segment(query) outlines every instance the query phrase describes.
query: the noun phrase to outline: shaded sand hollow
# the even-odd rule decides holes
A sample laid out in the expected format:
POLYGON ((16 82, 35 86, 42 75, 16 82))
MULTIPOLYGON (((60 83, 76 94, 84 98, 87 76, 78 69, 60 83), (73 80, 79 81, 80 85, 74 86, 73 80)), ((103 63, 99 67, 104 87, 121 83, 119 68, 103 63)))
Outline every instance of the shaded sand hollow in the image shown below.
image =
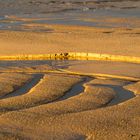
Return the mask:
POLYGON ((139 123, 135 124, 135 121, 139 122, 139 96, 135 97, 133 92, 129 92, 132 96, 125 100, 123 100, 123 105, 117 102, 115 106, 108 104, 115 99, 117 95, 117 92, 121 92, 116 88, 119 87, 126 92, 121 94, 124 94, 128 92, 122 87, 133 83, 127 81, 111 79, 97 79, 91 78, 90 81, 85 81, 83 89, 78 94, 71 96, 67 96, 71 92, 67 91, 75 84, 79 83, 83 78, 79 76, 74 76, 62 75, 56 74, 58 75, 44 75, 41 81, 40 81, 28 92, 24 94, 9 98, 1 99, 0 102, 0 138, 4 140, 9 139, 14 139, 12 140, 21 139, 42 139, 40 140, 53 139, 59 140, 68 139, 85 139, 89 140, 98 139, 118 139, 120 136, 120 139, 131 139, 132 137, 139 138, 139 123), (67 98, 61 97, 66 93, 67 98), (132 129, 133 127, 133 131, 129 131, 132 129))
POLYGON ((115 73, 121 76, 111 75, 107 77, 101 74, 97 76, 93 75, 92 76, 86 75, 75 75, 74 72, 65 71, 65 74, 58 66, 54 69, 47 65, 39 65, 37 66, 10 67, 5 67, 4 71, 0 75, 0 87, 6 88, 5 92, 1 92, 2 98, 0 98, 0 139, 5 140, 78 140, 106 140, 110 139, 115 140, 133 140, 131 139, 140 140, 140 104, 139 87, 140 75, 135 75, 136 79, 134 76, 133 71, 129 71, 130 77, 124 76, 126 71, 115 73), (15 85, 19 88, 14 90, 15 85), (11 86, 12 90, 8 90, 11 86), (34 75, 39 73, 41 74, 37 75, 34 75), (23 90, 24 86, 26 90, 23 90), (19 84, 16 85, 17 81, 19 84))

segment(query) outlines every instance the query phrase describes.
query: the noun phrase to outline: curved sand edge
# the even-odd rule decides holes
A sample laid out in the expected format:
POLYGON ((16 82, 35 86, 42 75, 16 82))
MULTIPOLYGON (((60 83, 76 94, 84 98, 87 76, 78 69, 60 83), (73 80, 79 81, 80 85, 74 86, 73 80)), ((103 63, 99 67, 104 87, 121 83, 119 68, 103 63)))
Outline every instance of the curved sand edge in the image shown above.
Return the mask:
POLYGON ((44 54, 24 55, 15 55, 7 56, 9 55, 5 56, 0 56, 0 60, 53 60, 58 59, 62 60, 60 59, 75 60, 103 60, 116 61, 127 62, 136 63, 140 63, 140 57, 130 56, 116 55, 106 54, 92 53, 76 52, 71 52, 67 53, 60 53, 44 54))
POLYGON ((14 91, 7 94, 1 97, 0 99, 5 99, 18 96, 23 95, 29 92, 32 92, 30 91, 34 89, 31 88, 34 88, 40 81, 43 77, 43 75, 41 74, 38 74, 34 75, 32 79, 19 88, 15 90, 14 91))
MULTIPOLYGON (((87 73, 77 72, 61 69, 60 68, 58 73, 63 73, 76 75, 80 75, 85 76, 94 77, 99 79, 100 77, 100 79, 105 78, 113 78, 123 80, 131 81, 135 82, 140 81, 140 78, 126 76, 116 75, 107 74, 99 73, 87 73)), ((48 72, 51 73, 51 71, 48 72)), ((58 72, 56 71, 55 71, 56 73, 58 72)), ((53 74, 53 71, 52 72, 53 74)))

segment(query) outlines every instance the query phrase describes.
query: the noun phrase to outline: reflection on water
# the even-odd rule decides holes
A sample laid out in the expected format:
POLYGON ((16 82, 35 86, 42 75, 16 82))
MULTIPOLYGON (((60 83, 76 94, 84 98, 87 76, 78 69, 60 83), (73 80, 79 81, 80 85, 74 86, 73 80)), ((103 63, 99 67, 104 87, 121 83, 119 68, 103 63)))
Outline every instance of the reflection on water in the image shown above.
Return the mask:
POLYGON ((58 70, 62 69, 79 72, 82 73, 87 73, 107 74, 132 77, 136 77, 139 78, 140 76, 140 64, 129 63, 123 62, 102 61, 90 60, 45 60, 41 60, 37 61, 0 61, 0 68, 1 72, 5 72, 4 71, 9 69, 13 70, 20 69, 27 70, 27 73, 29 69, 43 69, 41 68, 45 69, 49 67, 47 65, 51 66, 54 70, 58 70))
POLYGON ((54 68, 59 67, 64 68, 68 66, 70 64, 68 63, 75 62, 77 61, 75 60, 70 60, 72 61, 66 60, 36 60, 38 61, 34 60, 30 60, 32 61, 29 60, 27 61, 0 61, 0 68, 4 68, 8 67, 6 68, 11 67, 22 67, 26 66, 24 67, 29 67, 41 65, 45 65, 46 64, 53 67, 54 68))

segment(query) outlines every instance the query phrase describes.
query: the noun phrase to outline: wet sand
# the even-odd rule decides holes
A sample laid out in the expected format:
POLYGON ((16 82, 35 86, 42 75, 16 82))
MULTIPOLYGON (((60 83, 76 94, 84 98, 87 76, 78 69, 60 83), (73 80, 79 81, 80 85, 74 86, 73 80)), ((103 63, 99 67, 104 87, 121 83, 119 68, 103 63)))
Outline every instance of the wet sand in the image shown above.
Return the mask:
POLYGON ((0 55, 14 55, 27 54, 40 54, 57 53, 80 52, 89 52, 103 54, 103 53, 108 54, 122 55, 133 56, 139 56, 140 35, 140 31, 139 8, 140 4, 139 1, 100 1, 86 1, 82 0, 74 1, 69 0, 55 1, 25 1, 19 2, 15 0, 9 1, 1 1, 0 2, 1 9, 0 28, 1 29, 0 36, 0 55))
POLYGON ((31 89, 40 81, 43 76, 44 75, 34 75, 33 79, 32 80, 28 82, 24 85, 18 89, 0 98, 1 99, 13 97, 22 95, 30 91, 30 89, 31 89))
POLYGON ((120 1, 116 0, 89 0, 91 1, 83 0, 32 0, 21 1, 15 0, 0 0, 0 92, 1 96, 0 101, 0 139, 5 140, 29 140, 82 140, 127 140, 140 140, 140 87, 140 64, 134 60, 140 59, 140 3, 138 0, 124 0, 120 1), (70 60, 66 57, 62 57, 57 60, 57 57, 50 58, 53 60, 37 60, 46 54, 68 54, 73 53, 78 55, 78 60, 70 60), (100 59, 96 61, 92 58, 93 61, 86 57, 82 61, 82 55, 89 53, 97 53, 100 59), (4 61, 3 58, 10 58, 8 59, 4 61), (113 59, 108 58, 113 55, 113 59), (33 55, 35 59, 31 61, 33 55), (12 57, 14 61, 9 61, 12 57))
MULTIPOLYGON (((41 81, 32 86, 31 90, 21 95, 19 94, 15 97, 13 97, 13 93, 10 93, 12 98, 8 97, 0 100, 0 137, 3 139, 28 139, 47 139, 45 138, 54 139, 87 139, 95 137, 98 139, 102 139, 105 137, 109 138, 116 140, 119 136, 122 139, 131 139, 132 135, 135 135, 136 138, 139 138, 139 125, 135 125, 132 133, 131 130, 134 124, 135 120, 139 121, 138 117, 139 115, 139 96, 132 91, 129 91, 123 87, 126 87, 137 83, 137 81, 133 82, 128 80, 109 78, 104 77, 104 76, 96 78, 91 77, 85 81, 82 80, 86 77, 65 74, 54 74, 56 73, 48 74, 44 73, 41 81), (114 132, 117 128, 118 132, 115 132, 116 137, 114 137, 114 132), (104 132, 108 132, 107 134, 104 132)), ((11 75, 9 72, 9 76, 11 75)))
POLYGON ((88 74, 89 73, 107 74, 126 76, 135 77, 140 77, 139 70, 140 72, 140 65, 138 64, 130 63, 118 62, 102 61, 70 61, 70 62, 66 64, 62 63, 63 64, 58 64, 57 68, 61 68, 61 67, 69 71, 71 71, 88 74))
POLYGON ((0 13, 3 14, 20 14, 41 13, 45 14, 50 13, 56 13, 69 11, 73 10, 77 11, 76 10, 86 11, 90 10, 105 9, 107 10, 112 9, 122 9, 124 10, 139 9, 140 5, 139 1, 135 0, 120 0, 122 1, 114 0, 108 0, 104 1, 100 0, 92 0, 88 1, 84 0, 59 0, 61 1, 53 0, 55 1, 47 0, 41 0, 37 1, 37 0, 32 1, 28 0, 24 1, 13 0, 9 1, 5 0, 6 1, 0 0, 0 13))

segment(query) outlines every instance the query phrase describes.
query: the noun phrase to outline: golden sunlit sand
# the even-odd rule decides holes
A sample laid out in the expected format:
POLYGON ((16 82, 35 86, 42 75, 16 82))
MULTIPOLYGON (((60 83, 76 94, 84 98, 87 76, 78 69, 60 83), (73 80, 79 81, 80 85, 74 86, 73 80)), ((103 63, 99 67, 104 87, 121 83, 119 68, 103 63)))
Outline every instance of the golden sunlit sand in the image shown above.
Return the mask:
MULTIPOLYGON (((104 139, 104 137, 115 140, 119 138, 121 140, 126 139, 139 138, 139 100, 140 100, 138 95, 139 91, 135 92, 132 88, 138 89, 139 76, 135 76, 135 81, 132 76, 125 79, 123 79, 124 72, 117 74, 121 77, 114 76, 106 77, 104 75, 92 76, 84 75, 79 76, 74 75, 70 71, 61 72, 61 69, 54 70, 50 67, 46 65, 41 66, 30 67, 29 66, 23 67, 15 67, 11 67, 7 68, 8 73, 1 74, 1 79, 0 86, 7 87, 10 83, 12 88, 15 84, 14 79, 16 79, 21 87, 28 88, 25 92, 22 88, 17 91, 6 91, 6 96, 2 96, 0 100, 0 138, 5 140, 10 139, 54 139, 58 139, 62 140, 69 139, 81 139, 92 140, 96 138, 99 139, 104 139), (3 84, 2 79, 8 80, 9 84, 3 84), (22 81, 28 82, 28 84, 20 85, 22 81), (34 79, 39 79, 33 84, 31 84, 34 79), (39 72, 35 70, 39 70, 40 74, 39 72), (24 74, 19 74, 22 72, 24 74)), ((6 67, 5 70, 6 73, 6 67)))
POLYGON ((130 30, 126 28, 118 29, 120 28, 101 28, 85 27, 62 25, 52 25, 46 24, 42 25, 35 24, 27 25, 24 26, 35 27, 41 28, 39 27, 42 26, 46 29, 50 29, 53 31, 46 33, 40 32, 34 33, 36 32, 5 31, 1 31, 0 34, 0 55, 11 55, 32 54, 42 54, 57 53, 78 52, 85 52, 103 54, 119 55, 140 57, 139 52, 140 38, 140 34, 139 36, 140 29, 138 28, 130 30))
MULTIPOLYGON (((140 79, 140 36, 139 19, 136 18, 133 22, 128 19, 123 20, 118 18, 106 19, 103 23, 120 23, 131 22, 132 25, 136 25, 136 28, 121 27, 117 28, 93 27, 70 25, 45 24, 33 23, 37 18, 21 18, 14 16, 8 16, 9 19, 13 21, 22 21, 26 23, 20 28, 27 29, 35 29, 42 30, 37 32, 29 31, 0 30, 0 35, 0 119, 0 140, 134 140, 139 140, 140 138, 140 79), (47 61, 48 59, 48 63, 43 63, 47 61), (34 65, 31 64, 35 61, 34 65)), ((89 21, 98 20, 100 19, 95 19, 85 18, 84 20, 89 21)))

